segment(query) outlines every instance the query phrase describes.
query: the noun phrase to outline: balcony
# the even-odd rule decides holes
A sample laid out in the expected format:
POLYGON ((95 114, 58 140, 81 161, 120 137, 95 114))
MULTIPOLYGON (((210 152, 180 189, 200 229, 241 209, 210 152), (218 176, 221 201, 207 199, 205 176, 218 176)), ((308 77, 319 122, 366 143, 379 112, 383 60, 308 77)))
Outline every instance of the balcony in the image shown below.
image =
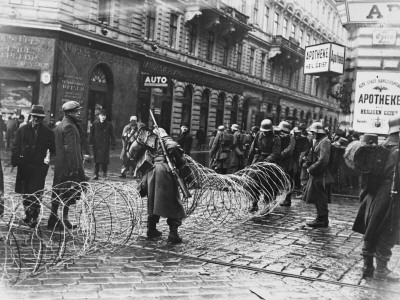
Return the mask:
POLYGON ((289 60, 289 63, 293 63, 298 66, 302 65, 304 61, 305 50, 299 46, 299 43, 294 39, 290 38, 289 40, 281 36, 273 36, 271 41, 270 60, 277 60, 282 59, 289 60))

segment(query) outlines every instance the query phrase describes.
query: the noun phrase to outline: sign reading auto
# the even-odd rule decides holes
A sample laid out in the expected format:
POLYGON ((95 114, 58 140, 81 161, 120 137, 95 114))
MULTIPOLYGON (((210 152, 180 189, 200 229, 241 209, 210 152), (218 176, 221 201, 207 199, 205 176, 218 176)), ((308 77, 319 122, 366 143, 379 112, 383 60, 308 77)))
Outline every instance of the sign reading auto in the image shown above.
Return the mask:
POLYGON ((168 78, 165 76, 146 75, 145 77, 144 75, 144 87, 168 87, 168 78))
POLYGON ((344 66, 344 59, 345 51, 344 46, 332 43, 323 43, 325 44, 320 44, 306 47, 305 51, 304 74, 323 75, 333 76, 336 75, 343 74, 344 66))

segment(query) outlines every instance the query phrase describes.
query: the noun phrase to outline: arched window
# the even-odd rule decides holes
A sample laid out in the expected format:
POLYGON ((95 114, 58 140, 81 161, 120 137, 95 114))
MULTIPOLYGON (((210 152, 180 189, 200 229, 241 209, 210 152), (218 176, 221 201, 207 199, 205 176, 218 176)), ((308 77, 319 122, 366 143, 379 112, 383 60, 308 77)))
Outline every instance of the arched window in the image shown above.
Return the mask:
POLYGON ((285 120, 288 120, 289 118, 290 112, 290 108, 288 107, 286 107, 285 112, 285 120))
POLYGON ((311 112, 307 112, 305 122, 308 127, 311 123, 312 122, 311 117, 311 112))
POLYGON ((182 105, 182 124, 185 123, 190 127, 191 125, 192 102, 193 89, 192 86, 188 85, 187 85, 184 92, 184 99, 182 105))
POLYGON ((199 126, 203 128, 205 133, 207 133, 208 129, 208 122, 209 108, 210 90, 206 89, 203 93, 202 96, 202 100, 200 104, 200 122, 199 126))
POLYGON ((300 122, 304 122, 304 112, 303 109, 300 113, 300 122))
POLYGON ((226 96, 225 93, 220 93, 218 97, 218 100, 216 110, 216 127, 221 126, 219 125, 224 125, 224 109, 226 96))
POLYGON ((281 120, 281 106, 279 105, 277 106, 276 115, 276 124, 278 124, 281 120))
POLYGON ((93 82, 103 84, 107 84, 106 75, 102 68, 100 66, 96 66, 93 70, 93 71, 91 75, 91 82, 93 82))
POLYGON ((297 116, 297 109, 294 109, 292 115, 292 128, 296 126, 297 116))
POLYGON ((238 99, 239 101, 238 96, 235 96, 232 100, 232 105, 230 121, 230 125, 239 123, 238 122, 238 99))

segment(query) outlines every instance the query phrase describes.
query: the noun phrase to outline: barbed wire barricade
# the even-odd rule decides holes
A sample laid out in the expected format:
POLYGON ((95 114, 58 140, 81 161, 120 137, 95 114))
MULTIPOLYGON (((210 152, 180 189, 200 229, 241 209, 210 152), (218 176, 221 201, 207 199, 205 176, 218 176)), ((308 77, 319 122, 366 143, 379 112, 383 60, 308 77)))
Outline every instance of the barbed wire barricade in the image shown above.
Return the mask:
POLYGON ((184 178, 193 197, 187 199, 183 198, 183 203, 187 213, 197 223, 204 228, 219 226, 229 223, 247 220, 252 217, 265 215, 271 213, 285 198, 286 194, 293 189, 293 183, 289 176, 276 164, 264 162, 257 163, 247 167, 233 174, 219 174, 212 170, 198 163, 190 157, 186 156, 187 161, 192 172, 184 178), (254 201, 258 201, 260 210, 255 214, 249 213, 249 209, 254 201))
POLYGON ((23 221, 25 216, 22 204, 22 197, 15 195, 7 197, 4 216, 0 220, 0 249, 2 273, 1 281, 7 281, 10 285, 14 284, 30 275, 36 274, 53 266, 62 264, 69 260, 93 253, 110 253, 118 251, 130 242, 135 241, 141 233, 141 227, 144 204, 134 185, 117 182, 85 182, 80 184, 73 182, 68 182, 56 187, 57 193, 52 188, 44 190, 36 194, 42 194, 40 201, 40 213, 38 219, 38 226, 31 228, 23 221), (68 220, 77 225, 76 229, 69 229, 65 226, 58 226, 52 229, 47 229, 47 221, 51 213, 51 201, 58 201, 60 207, 58 211, 59 222, 63 225, 63 209, 66 192, 69 198, 79 198, 75 205, 71 206, 68 220))

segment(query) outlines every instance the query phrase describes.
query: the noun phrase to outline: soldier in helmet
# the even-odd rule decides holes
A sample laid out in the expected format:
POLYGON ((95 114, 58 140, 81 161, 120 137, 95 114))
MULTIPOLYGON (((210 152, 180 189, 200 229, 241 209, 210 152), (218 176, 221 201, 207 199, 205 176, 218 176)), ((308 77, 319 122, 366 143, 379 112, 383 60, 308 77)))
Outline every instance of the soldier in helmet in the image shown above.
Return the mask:
POLYGON ((330 156, 331 144, 321 123, 319 122, 314 122, 310 127, 309 131, 313 134, 313 145, 309 152, 306 164, 307 171, 309 175, 309 179, 302 199, 308 203, 312 203, 316 205, 317 213, 316 219, 306 224, 307 226, 315 228, 322 227, 328 227, 329 223, 328 214, 328 204, 331 200, 331 185, 333 182, 333 178, 328 168, 330 156))
POLYGON ((218 132, 214 140, 210 150, 210 167, 214 169, 217 173, 222 174, 227 174, 227 172, 229 165, 231 148, 233 143, 233 135, 227 133, 224 125, 220 125, 218 128, 218 132))
POLYGON ((241 133, 240 129, 238 124, 234 124, 230 127, 233 133, 233 139, 232 150, 230 156, 230 162, 229 173, 234 173, 239 170, 243 169, 244 165, 244 134, 241 133))
MULTIPOLYGON (((256 135, 249 152, 249 160, 252 164, 263 161, 273 163, 277 163, 280 155, 281 149, 281 142, 279 136, 274 134, 273 129, 272 121, 268 119, 264 119, 261 123, 260 130, 256 135)), ((259 192, 254 190, 252 191, 253 197, 253 205, 249 212, 254 212, 258 210, 258 202, 259 192)))
MULTIPOLYGON (((291 129, 291 125, 285 121, 281 121, 278 126, 280 130, 281 150, 279 160, 279 164, 285 172, 288 175, 293 178, 293 152, 295 145, 295 140, 294 136, 290 134, 291 129)), ((284 206, 291 206, 291 197, 292 193, 288 193, 284 201, 279 205, 284 206)))
POLYGON ((389 120, 389 137, 381 144, 388 149, 388 156, 381 172, 384 175, 374 179, 377 185, 377 189, 368 192, 363 199, 356 217, 353 227, 354 231, 364 234, 364 241, 362 251, 364 262, 362 271, 364 277, 373 277, 377 279, 395 282, 399 282, 399 275, 388 269, 387 265, 392 255, 392 249, 395 244, 399 244, 400 212, 400 200, 391 198, 392 185, 398 192, 399 186, 399 182, 393 183, 393 177, 398 161, 400 122, 400 115, 396 115, 389 120), (376 269, 375 269, 373 260, 374 256, 376 260, 376 269))

